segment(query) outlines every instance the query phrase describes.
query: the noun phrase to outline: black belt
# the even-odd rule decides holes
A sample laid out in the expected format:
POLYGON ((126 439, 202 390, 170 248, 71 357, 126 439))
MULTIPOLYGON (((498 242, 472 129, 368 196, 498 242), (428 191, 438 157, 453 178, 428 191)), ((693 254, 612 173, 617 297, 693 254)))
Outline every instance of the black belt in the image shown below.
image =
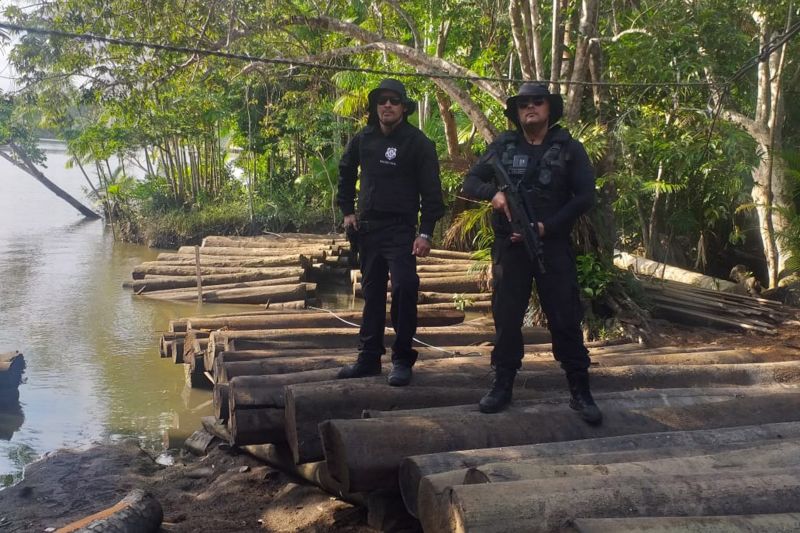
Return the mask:
POLYGON ((408 225, 408 220, 402 217, 394 217, 394 218, 363 220, 359 220, 358 224, 359 226, 359 232, 366 233, 383 229, 390 226, 399 225, 408 225))

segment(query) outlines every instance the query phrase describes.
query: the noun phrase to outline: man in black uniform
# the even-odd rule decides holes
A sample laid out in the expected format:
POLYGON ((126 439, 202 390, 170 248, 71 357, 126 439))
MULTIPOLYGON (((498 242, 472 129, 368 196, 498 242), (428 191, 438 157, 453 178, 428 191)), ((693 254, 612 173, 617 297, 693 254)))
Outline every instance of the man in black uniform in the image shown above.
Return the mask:
POLYGON ((513 383, 523 357, 522 323, 535 278, 539 301, 547 319, 554 355, 565 371, 571 396, 570 405, 589 423, 600 423, 603 417, 590 392, 588 370, 590 362, 580 326, 583 316, 579 293, 575 257, 569 237, 575 221, 593 205, 595 194, 594 172, 585 150, 567 131, 556 124, 563 112, 563 101, 560 95, 550 93, 545 86, 526 82, 518 94, 507 100, 505 115, 516 125, 516 130, 503 133, 488 147, 487 152, 468 172, 463 189, 471 197, 491 201, 494 211, 492 219, 495 236, 492 252, 493 268, 493 312, 497 338, 490 358, 496 373, 492 388, 480 401, 480 411, 487 413, 500 412, 511 402, 513 383), (488 161, 492 154, 498 156, 512 180, 522 180, 536 213, 538 231, 544 247, 544 273, 529 257, 519 235, 512 231, 506 193, 498 190, 493 181, 494 173, 488 161))
POLYGON ((408 98, 403 83, 393 79, 384 79, 377 88, 369 92, 369 112, 368 125, 356 134, 345 150, 339 165, 338 204, 344 215, 344 226, 358 231, 364 305, 360 335, 359 355, 355 363, 341 368, 338 378, 353 378, 381 374, 380 358, 385 353, 384 336, 387 282, 391 272, 391 319, 396 335, 392 348, 392 369, 388 376, 389 385, 404 386, 410 382, 417 353, 412 347, 412 339, 416 331, 419 278, 416 272, 416 256, 425 257, 429 254, 435 223, 444 213, 438 160, 434 143, 417 128, 408 123, 407 117, 414 112, 416 104, 408 98), (357 217, 354 202, 359 166, 361 170, 357 217), (419 234, 415 230, 419 216, 419 234))

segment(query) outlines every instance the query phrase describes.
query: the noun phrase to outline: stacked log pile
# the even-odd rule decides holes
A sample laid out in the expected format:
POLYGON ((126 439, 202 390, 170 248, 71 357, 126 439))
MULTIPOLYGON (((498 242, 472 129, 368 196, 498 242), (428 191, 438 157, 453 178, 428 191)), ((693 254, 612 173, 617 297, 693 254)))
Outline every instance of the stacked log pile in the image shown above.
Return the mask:
POLYGON ((776 301, 699 287, 665 279, 642 278, 642 285, 652 305, 652 311, 655 316, 663 317, 672 321, 694 325, 729 328, 771 334, 777 333, 777 326, 789 316, 784 305, 776 301))
MULTIPOLYGON (((419 297, 418 302, 421 308, 459 308, 471 311, 490 312, 491 300, 487 272, 472 257, 472 253, 436 249, 432 249, 430 255, 424 258, 417 258, 417 273, 420 279, 419 297)), ((362 297, 361 274, 360 270, 351 270, 350 275, 354 297, 362 297)), ((391 300, 390 292, 386 297, 391 300)), ((387 289, 391 289, 391 281, 387 289)))
POLYGON ((251 237, 207 237, 197 251, 191 246, 180 247, 175 253, 160 253, 155 261, 142 263, 132 271, 133 280, 124 285, 143 297, 179 301, 197 301, 199 291, 204 302, 248 304, 257 304, 273 309, 301 309, 315 300, 316 284, 305 282, 311 279, 313 267, 329 258, 347 258, 350 246, 342 236, 305 234, 286 234, 251 237))
MULTIPOLYGON (((421 280, 418 359, 410 387, 388 387, 385 375, 337 381, 338 368, 355 360, 360 312, 270 309, 234 316, 198 317, 173 321, 162 339, 162 354, 185 366, 191 385, 213 387, 214 417, 203 424, 220 437, 343 498, 369 506, 370 525, 381 530, 395 501, 428 531, 606 531, 691 527, 714 527, 728 531, 763 526, 775 531, 796 529, 800 507, 800 360, 796 348, 767 344, 757 349, 716 346, 647 348, 638 344, 591 344, 592 388, 606 418, 601 426, 586 425, 570 410, 564 373, 552 359, 547 331, 531 327, 524 330, 526 356, 514 386, 514 402, 509 410, 489 416, 478 412, 477 403, 490 384, 489 357, 494 330, 485 320, 465 320, 464 313, 453 309, 455 301, 490 302, 485 282, 469 270, 474 262, 465 256, 433 254, 418 264, 421 280)), ((656 315, 751 331, 757 334, 773 334, 788 315, 780 306, 768 301, 669 282, 644 282, 656 315)), ((343 272, 346 256, 331 254, 318 263, 330 272, 343 272)), ((359 290, 359 273, 351 273, 355 295, 359 290)), ((391 346, 394 333, 387 327, 384 344, 391 346)))

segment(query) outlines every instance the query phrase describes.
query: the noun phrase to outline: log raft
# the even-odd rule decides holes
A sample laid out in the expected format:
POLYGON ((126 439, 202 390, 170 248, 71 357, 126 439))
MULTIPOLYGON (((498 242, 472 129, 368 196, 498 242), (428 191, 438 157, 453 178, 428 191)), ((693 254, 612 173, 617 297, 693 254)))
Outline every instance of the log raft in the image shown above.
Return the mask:
MULTIPOLYGON (((797 463, 800 434, 800 358, 795 350, 772 346, 749 350, 720 346, 648 348, 634 343, 591 347, 593 391, 605 414, 605 425, 588 427, 568 407, 564 375, 553 360, 542 331, 527 338, 526 357, 515 386, 513 408, 491 416, 477 412, 476 403, 487 387, 493 329, 490 323, 463 323, 463 315, 436 315, 437 310, 491 305, 486 279, 468 253, 435 253, 417 262, 421 282, 419 339, 447 349, 433 356, 434 348, 423 348, 410 387, 390 389, 383 376, 343 381, 335 380, 340 366, 355 359, 356 328, 310 311, 259 310, 239 316, 174 320, 164 338, 166 353, 182 341, 182 354, 191 376, 214 380, 214 413, 226 439, 353 502, 385 501, 400 489, 406 510, 420 519, 426 531, 554 531, 568 523, 576 531, 626 531, 620 522, 648 516, 654 532, 678 519, 663 514, 696 515, 697 523, 735 525, 748 523, 736 514, 758 513, 777 528, 796 523, 797 463), (752 498, 742 486, 754 486, 769 499, 752 498), (428 311, 439 322, 422 325, 428 311), (625 488, 609 495, 608 483, 625 488), (601 522, 609 515, 617 522, 601 522)), ((233 290, 218 286, 282 279, 276 269, 302 268, 304 283, 320 273, 347 277, 356 291, 361 278, 348 269, 348 244, 336 236, 264 238, 207 238, 201 250, 201 282, 208 281, 202 292, 233 290), (306 263, 276 267, 275 262, 295 253, 306 263)), ((669 281, 644 282, 657 314, 692 323, 774 334, 789 314, 773 302, 669 281)), ((162 255, 131 288, 191 293, 196 276, 166 269, 197 269, 182 249, 177 254, 162 255)), ((360 312, 341 316, 356 325, 360 312)))

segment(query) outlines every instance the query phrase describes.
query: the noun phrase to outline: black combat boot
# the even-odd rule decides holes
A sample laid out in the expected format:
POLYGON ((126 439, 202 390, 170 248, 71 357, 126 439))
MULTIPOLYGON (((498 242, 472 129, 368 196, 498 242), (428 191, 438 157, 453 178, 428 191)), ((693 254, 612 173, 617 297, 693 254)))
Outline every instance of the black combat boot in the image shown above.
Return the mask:
POLYGON ((357 378, 380 375, 381 373, 381 368, 380 357, 376 358, 370 358, 359 355, 357 361, 353 364, 342 367, 337 375, 337 379, 344 379, 357 378))
POLYGON ((588 423, 594 425, 599 425, 602 421, 602 414, 594 400, 590 392, 588 371, 575 371, 567 373, 567 378, 571 395, 570 407, 578 412, 579 416, 588 423))
POLYGON ((412 376, 412 366, 406 362, 394 362, 391 370, 388 375, 388 383, 392 386, 405 386, 410 383, 412 376))
POLYGON ((479 401, 479 408, 482 413, 496 413, 502 411, 511 403, 513 386, 514 381, 517 371, 514 369, 510 369, 502 367, 495 367, 495 376, 490 391, 479 401))

